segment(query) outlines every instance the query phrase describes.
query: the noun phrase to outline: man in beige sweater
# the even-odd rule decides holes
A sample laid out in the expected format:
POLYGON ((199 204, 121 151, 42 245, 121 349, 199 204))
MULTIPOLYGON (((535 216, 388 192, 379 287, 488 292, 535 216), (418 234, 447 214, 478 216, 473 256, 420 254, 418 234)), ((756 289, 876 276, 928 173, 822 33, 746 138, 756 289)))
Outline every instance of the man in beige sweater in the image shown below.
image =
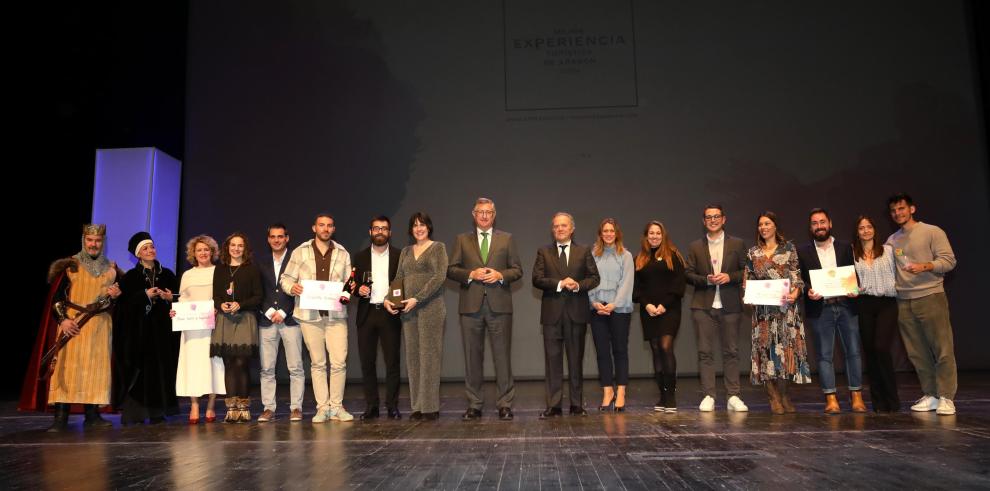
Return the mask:
POLYGON ((915 368, 924 394, 910 409, 921 412, 935 410, 938 415, 951 415, 956 413, 953 401, 957 388, 957 374, 948 304, 943 286, 944 275, 956 267, 956 259, 946 235, 939 227, 916 221, 913 216, 916 208, 911 197, 903 193, 889 197, 888 204, 892 219, 901 228, 888 238, 887 243, 893 247, 897 264, 896 287, 898 298, 898 323, 907 354, 915 368))

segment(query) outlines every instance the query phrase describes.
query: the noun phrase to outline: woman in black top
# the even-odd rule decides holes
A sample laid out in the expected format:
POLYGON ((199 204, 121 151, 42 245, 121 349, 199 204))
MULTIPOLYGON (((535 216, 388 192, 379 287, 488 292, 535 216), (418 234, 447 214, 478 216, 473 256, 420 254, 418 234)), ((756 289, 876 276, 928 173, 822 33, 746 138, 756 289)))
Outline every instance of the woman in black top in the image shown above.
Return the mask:
POLYGON ((227 237, 221 249, 221 263, 214 270, 213 287, 215 307, 218 313, 215 327, 211 340, 211 356, 220 356, 224 360, 227 412, 224 422, 250 422, 249 374, 250 358, 257 355, 259 342, 257 322, 254 312, 262 301, 263 293, 259 271, 251 260, 251 251, 247 238, 243 233, 236 232, 227 237))
POLYGON ((640 315, 644 339, 649 341, 652 350, 655 378, 660 391, 660 400, 655 406, 655 412, 676 412, 676 361, 673 344, 679 328, 681 316, 681 302, 686 286, 684 259, 670 238, 664 225, 658 221, 651 221, 645 227, 641 241, 641 249, 635 260, 635 273, 633 301, 640 304, 640 315))

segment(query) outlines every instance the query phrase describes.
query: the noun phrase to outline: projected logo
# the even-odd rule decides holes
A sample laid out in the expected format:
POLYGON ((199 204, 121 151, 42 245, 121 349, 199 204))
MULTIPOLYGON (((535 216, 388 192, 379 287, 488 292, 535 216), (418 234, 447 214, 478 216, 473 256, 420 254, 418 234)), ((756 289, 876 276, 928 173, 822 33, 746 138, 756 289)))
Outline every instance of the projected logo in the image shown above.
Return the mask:
POLYGON ((638 104, 637 93, 634 23, 631 1, 553 0, 543 1, 521 0, 504 0, 505 106, 507 111, 552 109, 620 107, 633 107, 638 104))

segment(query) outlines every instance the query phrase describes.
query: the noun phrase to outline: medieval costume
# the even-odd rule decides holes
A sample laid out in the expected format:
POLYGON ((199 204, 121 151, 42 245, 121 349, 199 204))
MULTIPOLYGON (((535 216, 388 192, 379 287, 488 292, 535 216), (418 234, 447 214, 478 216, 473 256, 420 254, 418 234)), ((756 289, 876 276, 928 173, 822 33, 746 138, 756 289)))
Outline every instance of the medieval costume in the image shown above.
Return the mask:
MULTIPOLYGON (((141 423, 147 419, 154 423, 164 421, 165 416, 178 414, 178 404, 175 392, 175 378, 177 366, 179 335, 171 330, 171 302, 159 297, 151 297, 147 290, 155 288, 165 291, 178 292, 178 282, 173 272, 164 267, 156 260, 152 260, 152 267, 147 267, 141 261, 123 277, 120 283, 122 293, 117 307, 114 321, 116 326, 113 342, 116 372, 118 376, 115 382, 114 406, 122 410, 121 424, 141 423)), ((145 232, 139 232, 130 239, 128 248, 136 257, 144 245, 151 243, 151 236, 145 232)))
POLYGON ((83 228, 82 249, 77 255, 55 261, 49 269, 50 290, 42 322, 25 378, 18 410, 43 410, 48 405, 54 405, 55 421, 49 431, 59 431, 66 428, 70 404, 84 404, 87 425, 106 426, 111 424, 99 417, 98 406, 111 404, 111 343, 112 321, 110 310, 111 298, 120 294, 116 282, 120 270, 103 253, 103 241, 105 237, 105 225, 87 225, 83 228), (59 326, 65 320, 73 320, 79 327, 79 334, 72 336, 60 331, 59 326), (48 351, 55 354, 54 361, 42 367, 42 359, 48 351), (51 349, 61 341, 65 343, 61 349, 51 349), (87 235, 94 241, 87 247, 87 235))

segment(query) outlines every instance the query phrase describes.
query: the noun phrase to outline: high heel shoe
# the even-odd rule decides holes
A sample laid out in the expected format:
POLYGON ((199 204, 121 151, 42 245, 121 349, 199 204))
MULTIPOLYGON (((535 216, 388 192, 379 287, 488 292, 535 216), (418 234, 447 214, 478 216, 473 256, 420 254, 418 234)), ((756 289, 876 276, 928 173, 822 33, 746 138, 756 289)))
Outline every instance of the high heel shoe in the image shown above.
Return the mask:
POLYGON ((600 412, 612 411, 614 408, 615 401, 617 396, 613 393, 612 397, 609 402, 605 405, 600 406, 599 409, 600 412))
POLYGON ((617 389, 612 403, 614 412, 624 412, 625 408, 625 386, 620 385, 617 389), (617 405, 618 397, 619 393, 622 393, 623 397, 623 405, 621 406, 617 405))
POLYGON ((205 421, 208 423, 212 423, 216 421, 216 416, 215 411, 207 410, 206 413, 205 417, 205 421), (209 414, 213 413, 213 415, 212 416, 209 414))

